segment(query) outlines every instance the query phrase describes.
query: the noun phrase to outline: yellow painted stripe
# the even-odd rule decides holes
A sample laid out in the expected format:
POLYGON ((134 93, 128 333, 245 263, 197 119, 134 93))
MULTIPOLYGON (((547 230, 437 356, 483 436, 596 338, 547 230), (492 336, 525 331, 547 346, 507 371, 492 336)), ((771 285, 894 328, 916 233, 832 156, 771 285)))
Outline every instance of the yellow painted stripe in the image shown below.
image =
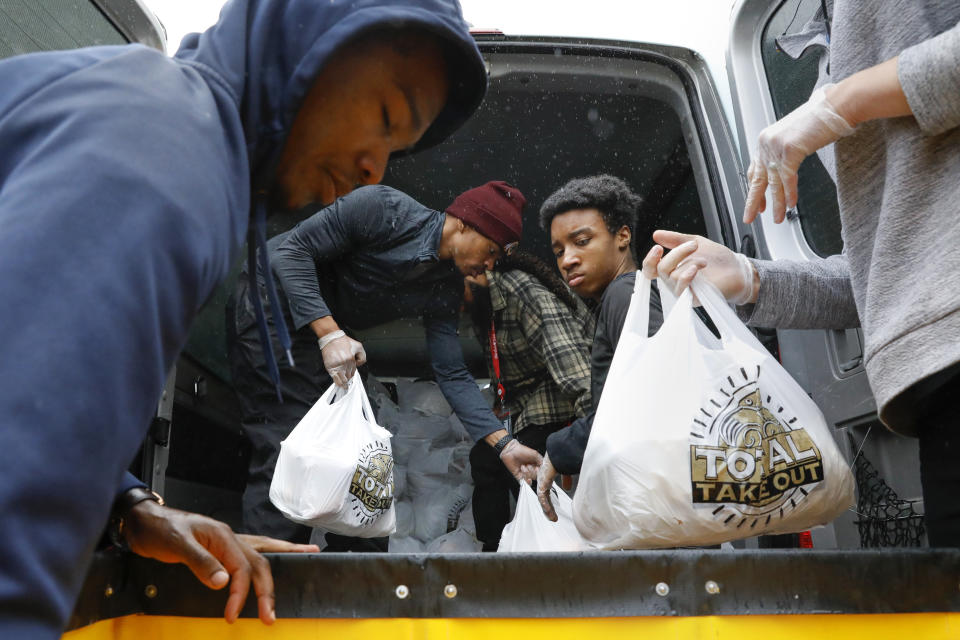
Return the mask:
POLYGON ((361 640, 488 640, 492 638, 523 640, 637 640, 746 640, 783 637, 815 639, 872 640, 894 639, 953 640, 960 638, 960 612, 888 615, 797 615, 536 619, 280 619, 269 629, 256 620, 244 619, 230 626, 220 619, 135 616, 107 620, 64 634, 64 640, 361 640))

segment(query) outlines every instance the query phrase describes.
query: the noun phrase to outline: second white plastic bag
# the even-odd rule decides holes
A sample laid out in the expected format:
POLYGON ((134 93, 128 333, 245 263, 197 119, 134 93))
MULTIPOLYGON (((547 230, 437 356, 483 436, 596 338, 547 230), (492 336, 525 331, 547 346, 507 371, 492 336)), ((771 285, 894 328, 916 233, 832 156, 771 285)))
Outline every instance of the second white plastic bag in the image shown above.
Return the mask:
POLYGON ((698 276, 691 288, 678 297, 656 336, 647 338, 650 282, 638 272, 635 291, 599 404, 585 454, 574 504, 574 520, 583 537, 603 548, 656 548, 712 544, 763 534, 794 532, 830 522, 853 503, 853 477, 819 408, 741 322, 713 286, 698 276), (719 339, 706 329, 692 307, 694 292, 719 331, 719 339))
POLYGON ((393 460, 389 432, 378 425, 359 376, 354 375, 346 391, 332 384, 282 443, 269 494, 272 503, 290 520, 313 527, 320 527, 337 534, 361 537, 378 537, 390 535, 395 531, 393 460))
POLYGON ((551 522, 544 514, 533 489, 525 483, 520 483, 520 491, 513 520, 506 525, 501 535, 498 552, 548 552, 579 551, 591 548, 577 530, 572 517, 572 501, 561 489, 552 488, 552 502, 558 517, 558 522, 551 522))

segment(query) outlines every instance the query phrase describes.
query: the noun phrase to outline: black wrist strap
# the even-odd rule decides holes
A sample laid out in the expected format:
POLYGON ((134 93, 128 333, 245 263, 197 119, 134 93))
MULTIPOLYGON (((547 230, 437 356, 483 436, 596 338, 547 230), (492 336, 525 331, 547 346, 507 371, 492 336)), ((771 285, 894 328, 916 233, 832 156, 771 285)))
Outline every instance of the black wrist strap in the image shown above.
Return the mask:
POLYGON ((117 497, 114 503, 112 511, 112 515, 121 517, 125 517, 135 505, 146 500, 152 500, 163 506, 164 501, 160 495, 153 491, 149 490, 144 487, 133 487, 117 497))
POLYGON ((508 443, 514 439, 511 435, 507 434, 497 441, 494 445, 494 447, 498 455, 501 454, 503 450, 508 443))
POLYGON ((131 509, 141 502, 148 500, 154 501, 161 505, 165 505, 163 498, 155 492, 142 487, 133 487, 117 497, 113 505, 107 531, 110 540, 116 547, 126 548, 125 533, 125 520, 131 509))

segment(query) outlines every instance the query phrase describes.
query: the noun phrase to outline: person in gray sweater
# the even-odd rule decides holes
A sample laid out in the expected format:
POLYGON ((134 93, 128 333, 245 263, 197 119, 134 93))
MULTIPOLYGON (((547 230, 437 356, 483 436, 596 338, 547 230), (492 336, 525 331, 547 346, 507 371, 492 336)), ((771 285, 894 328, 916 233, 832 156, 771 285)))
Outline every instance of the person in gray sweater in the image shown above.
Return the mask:
POLYGON ((925 516, 931 546, 960 546, 960 467, 954 461, 960 450, 960 435, 949 399, 960 390, 960 227, 956 220, 960 185, 960 3, 923 1, 905 3, 835 0, 830 54, 833 83, 816 91, 806 103, 760 133, 748 175, 750 187, 743 221, 750 223, 768 207, 775 223, 783 222, 785 210, 796 205, 797 168, 806 156, 833 142, 836 159, 836 180, 844 243, 843 255, 803 262, 749 260, 703 238, 658 230, 653 239, 672 252, 661 260, 663 249, 655 247, 647 259, 680 290, 700 271, 739 306, 740 314, 750 325, 785 328, 864 328, 865 366, 883 423, 895 432, 919 437, 925 516))

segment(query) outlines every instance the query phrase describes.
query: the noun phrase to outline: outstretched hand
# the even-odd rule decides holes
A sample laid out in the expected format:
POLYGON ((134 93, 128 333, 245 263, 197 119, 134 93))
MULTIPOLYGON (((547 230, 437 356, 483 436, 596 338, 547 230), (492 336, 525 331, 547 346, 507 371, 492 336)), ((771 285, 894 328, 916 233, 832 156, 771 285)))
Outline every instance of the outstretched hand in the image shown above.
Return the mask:
POLYGON ((264 624, 272 624, 275 620, 274 586, 269 563, 257 550, 270 551, 318 551, 317 545, 297 545, 259 536, 236 536, 227 524, 197 514, 189 513, 161 505, 151 500, 144 500, 133 506, 125 517, 125 538, 131 550, 139 555, 167 563, 184 563, 205 586, 217 590, 230 585, 224 616, 229 624, 236 620, 246 600, 252 582, 257 597, 259 617, 264 624))
POLYGON ((746 257, 704 237, 657 229, 652 236, 657 245, 653 247, 643 261, 643 274, 650 278, 658 276, 668 284, 677 296, 687 288, 698 273, 716 286, 727 300, 740 305, 756 302, 759 290, 759 278, 753 266, 746 257), (672 249, 665 257, 663 248, 672 249))

